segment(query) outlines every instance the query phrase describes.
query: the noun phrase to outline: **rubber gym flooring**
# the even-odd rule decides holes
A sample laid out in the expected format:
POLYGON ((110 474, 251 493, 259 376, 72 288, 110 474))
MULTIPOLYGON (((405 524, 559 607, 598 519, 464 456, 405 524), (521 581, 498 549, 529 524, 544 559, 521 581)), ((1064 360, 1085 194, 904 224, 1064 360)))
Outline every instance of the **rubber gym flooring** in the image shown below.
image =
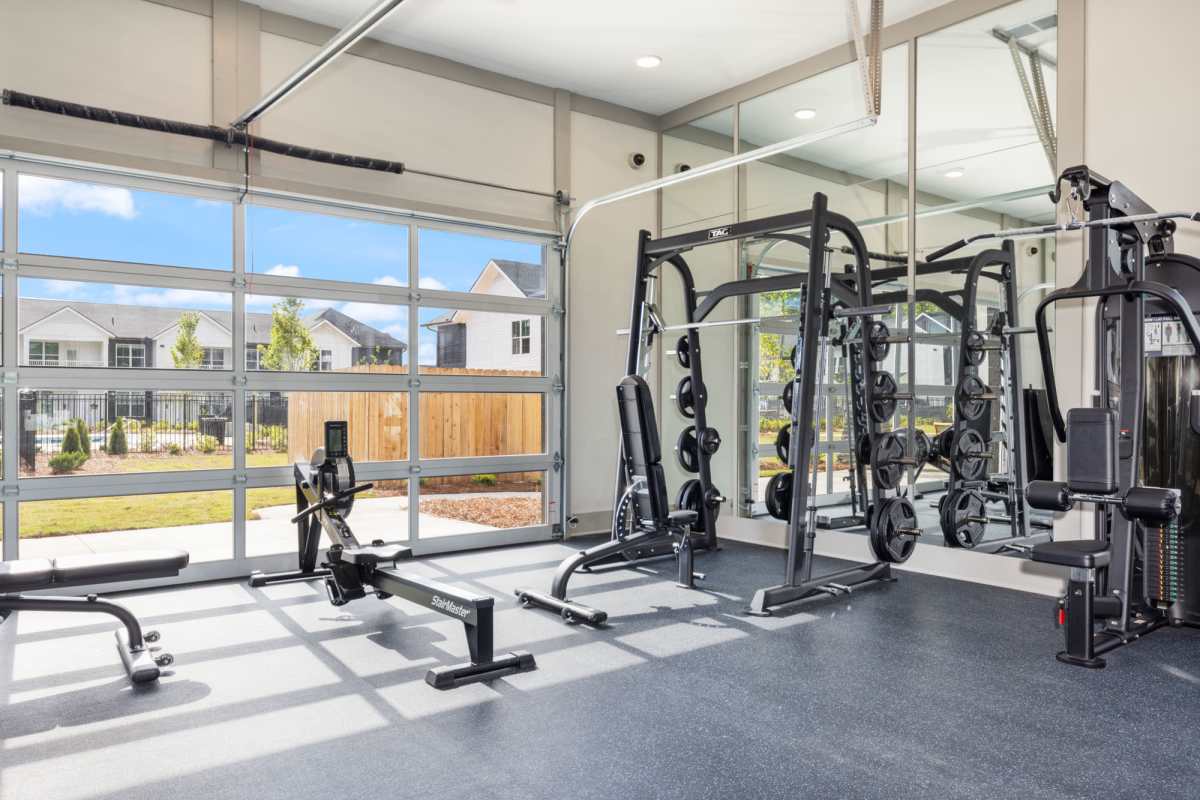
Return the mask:
POLYGON ((697 568, 708 572, 705 591, 680 590, 671 583, 671 566, 579 576, 574 595, 611 613, 607 630, 565 626, 549 612, 519 609, 510 593, 518 584, 543 588, 569 545, 547 544, 441 557, 413 565, 425 573, 496 594, 498 646, 534 651, 541 669, 493 683, 439 693, 422 682, 427 666, 461 661, 466 647, 456 623, 398 601, 362 600, 340 609, 328 605, 318 585, 297 584, 251 589, 243 582, 214 583, 124 597, 162 637, 178 663, 157 688, 139 692, 126 684, 106 622, 56 614, 19 614, 0 626, 0 796, 8 800, 286 798, 706 798, 1196 798, 1200 772, 1200 631, 1162 631, 1110 655, 1108 669, 1088 671, 1059 664, 1052 657, 1059 644, 1048 598, 919 575, 769 619, 741 613, 754 588, 779 580, 784 564, 780 551, 730 543, 719 553, 699 555, 697 568))

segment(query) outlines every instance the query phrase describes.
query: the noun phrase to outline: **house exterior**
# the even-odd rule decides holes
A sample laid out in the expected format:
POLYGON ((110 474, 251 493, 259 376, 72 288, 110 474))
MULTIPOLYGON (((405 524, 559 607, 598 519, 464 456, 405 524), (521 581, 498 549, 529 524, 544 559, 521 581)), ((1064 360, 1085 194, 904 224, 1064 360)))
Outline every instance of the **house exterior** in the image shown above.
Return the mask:
MULTIPOLYGON (((200 369, 223 370, 234 367, 232 345, 232 313, 226 312, 32 298, 18 300, 20 363, 29 366, 142 368, 176 368, 171 351, 178 337, 182 315, 192 310, 199 317, 195 335, 204 352, 200 369)), ((80 417, 93 424, 114 421, 118 417, 183 425, 208 416, 230 418, 229 393, 156 393, 152 391, 112 391, 91 393, 38 391, 22 393, 22 414, 39 416, 33 430, 80 417)), ((331 372, 365 364, 403 365, 406 344, 335 309, 329 308, 301 317, 320 355, 314 369, 331 372)), ((246 369, 261 370, 261 350, 269 344, 273 316, 268 313, 246 313, 246 369)))
MULTIPOLYGON (((539 371, 542 367, 542 317, 535 314, 514 314, 491 311, 485 312, 460 309, 438 316, 422 326, 437 333, 436 367, 486 370, 502 370, 539 371)), ((472 293, 524 298, 545 298, 543 265, 507 260, 493 259, 486 264, 470 289, 472 293)))
MULTIPOLYGON (((19 348, 24 366, 110 367, 137 368, 175 367, 172 349, 178 336, 181 316, 192 310, 186 309, 28 298, 18 300, 19 328, 19 348)), ((362 364, 402 364, 407 344, 330 307, 302 318, 320 355, 315 369, 326 371, 343 369, 362 364)), ((199 320, 195 334, 203 350, 202 369, 233 369, 231 312, 196 310, 199 320)), ((246 368, 260 370, 260 348, 269 345, 272 317, 269 313, 246 313, 246 368)))

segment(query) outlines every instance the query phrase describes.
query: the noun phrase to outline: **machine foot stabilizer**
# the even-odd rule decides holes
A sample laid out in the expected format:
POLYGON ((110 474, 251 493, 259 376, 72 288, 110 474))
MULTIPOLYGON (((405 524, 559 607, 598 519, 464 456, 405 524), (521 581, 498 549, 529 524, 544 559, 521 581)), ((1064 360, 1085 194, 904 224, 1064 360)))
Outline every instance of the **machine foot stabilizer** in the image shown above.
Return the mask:
POLYGON ((580 622, 595 625, 603 625, 607 619, 607 613, 602 610, 596 609, 542 592, 526 589, 516 589, 514 593, 518 600, 525 606, 535 606, 559 613, 565 622, 571 623, 580 622))
POLYGON ((426 675, 426 683, 439 690, 447 690, 474 683, 487 682, 507 675, 536 670, 536 663, 532 654, 522 651, 514 651, 501 658, 481 663, 469 663, 457 666, 431 668, 426 675))

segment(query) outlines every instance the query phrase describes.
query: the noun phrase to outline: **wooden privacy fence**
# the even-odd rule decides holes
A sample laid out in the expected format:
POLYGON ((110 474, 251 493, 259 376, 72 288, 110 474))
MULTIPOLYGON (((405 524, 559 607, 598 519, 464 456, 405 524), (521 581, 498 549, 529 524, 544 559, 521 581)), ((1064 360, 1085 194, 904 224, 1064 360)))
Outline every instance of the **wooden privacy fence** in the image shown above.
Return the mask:
MULTIPOLYGON (((545 452, 542 393, 538 392, 518 393, 433 391, 420 393, 420 456, 427 459, 535 454, 545 452)), ((407 390, 343 392, 289 392, 288 413, 288 446, 293 459, 307 458, 315 448, 323 444, 323 421, 342 418, 349 421, 350 453, 358 461, 407 460, 409 419, 407 390)), ((422 367, 421 374, 493 376, 538 376, 535 372, 422 367)), ((489 489, 493 485, 459 477, 423 479, 423 485, 489 489)), ((383 365, 352 367, 349 372, 406 374, 406 367, 383 365)), ((506 474, 500 483, 537 481, 541 473, 506 474)))

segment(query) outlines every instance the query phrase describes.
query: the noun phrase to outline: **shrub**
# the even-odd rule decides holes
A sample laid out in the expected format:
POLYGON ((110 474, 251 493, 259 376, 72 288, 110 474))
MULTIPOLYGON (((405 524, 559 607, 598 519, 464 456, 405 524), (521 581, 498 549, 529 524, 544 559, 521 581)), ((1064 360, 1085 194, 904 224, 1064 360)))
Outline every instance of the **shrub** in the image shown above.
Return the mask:
POLYGON ((176 442, 172 442, 167 445, 167 451, 170 455, 175 456, 182 455, 183 451, 182 447, 176 442))
POLYGON ((62 440, 61 451, 63 454, 76 453, 83 455, 83 451, 77 427, 72 424, 68 427, 62 440))
POLYGON ((118 417, 110 432, 107 450, 110 455, 125 456, 128 452, 128 446, 123 418, 118 417))
POLYGON ((155 452, 155 438, 152 433, 147 427, 139 432, 139 448, 140 452, 148 454, 155 452))
POLYGON ((471 477, 471 481, 477 485, 488 486, 495 486, 498 482, 498 477, 494 474, 476 474, 471 477))
POLYGON ((75 427, 78 433, 81 448, 81 452, 90 457, 91 453, 91 445, 90 432, 85 421, 81 418, 75 419, 75 427))
POLYGON ((212 454, 219 448, 219 442, 215 437, 208 435, 200 436, 197 446, 200 451, 205 454, 212 454))
POLYGON ((87 460, 87 456, 83 453, 78 451, 66 452, 65 451, 52 456, 49 460, 49 464, 51 471, 55 474, 62 474, 71 472, 77 469, 87 460))

